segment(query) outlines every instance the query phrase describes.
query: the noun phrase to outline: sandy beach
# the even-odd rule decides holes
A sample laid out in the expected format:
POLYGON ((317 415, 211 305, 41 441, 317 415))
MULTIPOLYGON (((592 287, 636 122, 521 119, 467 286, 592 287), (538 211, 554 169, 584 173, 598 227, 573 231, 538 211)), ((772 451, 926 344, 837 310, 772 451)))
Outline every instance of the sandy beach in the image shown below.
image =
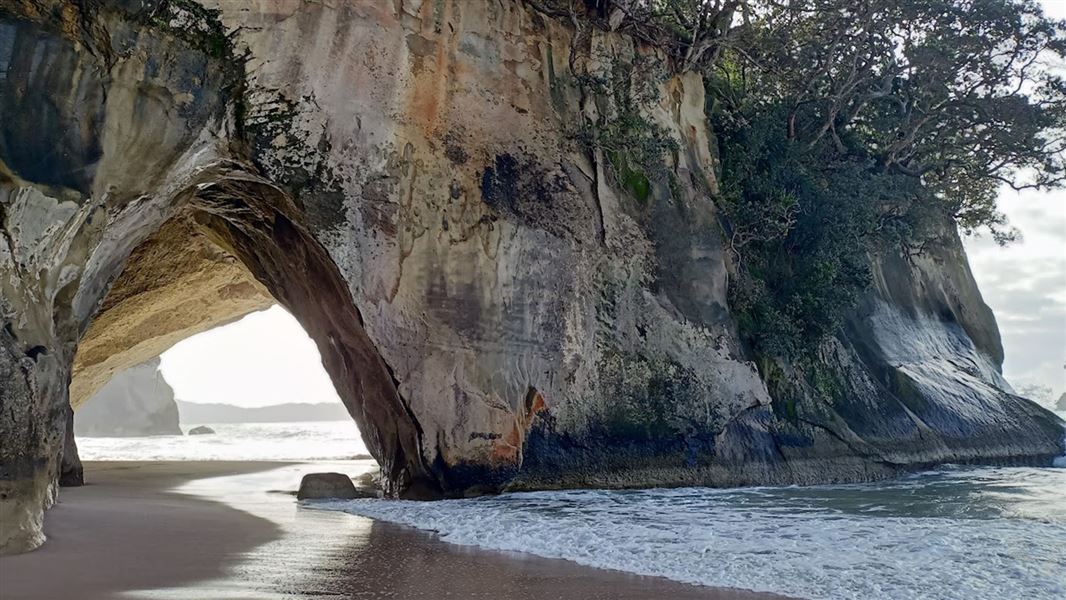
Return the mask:
POLYGON ((372 467, 371 463, 352 461, 333 463, 219 462, 175 462, 91 462, 86 464, 87 487, 63 490, 59 504, 49 512, 46 525, 48 543, 34 553, 0 558, 0 596, 3 600, 140 598, 257 599, 282 598, 506 598, 510 599, 543 598, 585 600, 659 598, 686 599, 768 599, 769 595, 685 585, 667 580, 598 569, 523 554, 486 551, 441 542, 432 534, 346 514, 299 507, 291 494, 303 472, 330 470, 356 474, 372 467))

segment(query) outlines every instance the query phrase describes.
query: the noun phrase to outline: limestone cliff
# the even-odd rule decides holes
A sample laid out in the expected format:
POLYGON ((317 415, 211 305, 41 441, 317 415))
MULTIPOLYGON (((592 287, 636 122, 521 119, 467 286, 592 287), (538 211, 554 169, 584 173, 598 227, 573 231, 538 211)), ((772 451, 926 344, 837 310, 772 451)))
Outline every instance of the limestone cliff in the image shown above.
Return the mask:
POLYGON ((720 485, 864 480, 943 461, 1047 462, 1063 450, 1059 420, 1009 391, 998 374, 1002 357, 994 320, 978 294, 953 229, 937 253, 923 258, 873 257, 879 277, 860 310, 822 359, 827 375, 814 383, 785 365, 756 365, 739 336, 726 299, 732 259, 725 251, 715 201, 714 137, 704 115, 704 85, 696 74, 672 75, 657 52, 617 33, 573 29, 518 0, 252 1, 247 2, 0 0, 0 362, 0 549, 17 552, 41 544, 41 509, 52 501, 68 401, 78 402, 114 371, 136 363, 195 330, 234 318, 273 298, 289 309, 317 343, 325 366, 377 460, 390 494, 425 498, 557 486, 720 485), (583 143, 586 124, 634 109, 662 141, 663 178, 633 172, 619 154, 583 143))
POLYGON ((110 437, 168 435, 181 435, 179 424, 179 414, 173 391, 159 370, 160 359, 156 358, 118 373, 112 378, 74 413, 74 433, 78 436, 105 436, 110 437))

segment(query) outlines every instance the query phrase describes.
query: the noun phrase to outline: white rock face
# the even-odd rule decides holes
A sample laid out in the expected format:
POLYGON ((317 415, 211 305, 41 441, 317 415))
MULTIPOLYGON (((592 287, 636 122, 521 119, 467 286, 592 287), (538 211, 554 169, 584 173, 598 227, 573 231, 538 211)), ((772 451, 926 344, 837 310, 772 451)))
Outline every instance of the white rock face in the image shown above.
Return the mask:
POLYGON ((997 329, 970 276, 956 238, 949 237, 944 255, 917 265, 892 256, 872 258, 882 279, 822 358, 834 385, 812 386, 790 365, 779 365, 774 398, 740 340, 726 300, 730 270, 714 200, 717 183, 701 78, 669 74, 660 55, 615 32, 575 32, 518 1, 326 2, 261 0, 102 7, 83 14, 76 3, 41 0, 50 10, 11 9, 24 19, 0 18, 0 75, 19 84, 0 86, 0 436, 0 510, 13 519, 0 536, 0 550, 23 550, 40 544, 40 513, 57 474, 66 405, 88 396, 112 372, 159 353, 183 336, 239 316, 275 298, 292 312, 319 346, 325 366, 379 463, 389 494, 422 498, 537 487, 782 483, 862 480, 895 474, 914 465, 946 460, 1047 461, 1063 444, 1055 417, 1002 390, 997 329), (618 117, 617 94, 639 94, 638 113, 665 143, 659 170, 618 176, 620 157, 581 142, 589 123, 618 117), (582 82, 618 72, 602 90, 582 82))
POLYGON ((111 437, 165 435, 181 435, 178 410, 173 391, 159 370, 159 362, 157 358, 124 370, 115 376, 74 413, 74 433, 78 436, 100 436, 111 437))

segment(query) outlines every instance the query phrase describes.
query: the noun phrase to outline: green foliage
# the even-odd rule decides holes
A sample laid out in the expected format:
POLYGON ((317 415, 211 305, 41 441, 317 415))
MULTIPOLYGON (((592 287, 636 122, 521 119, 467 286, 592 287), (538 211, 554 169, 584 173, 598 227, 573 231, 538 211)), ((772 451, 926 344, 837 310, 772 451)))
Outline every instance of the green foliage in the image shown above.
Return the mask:
POLYGON ((613 435, 632 440, 660 440, 672 438, 687 423, 683 414, 686 408, 695 405, 703 393, 695 373, 673 361, 605 349, 602 353, 599 366, 604 397, 611 400, 602 407, 601 419, 606 431, 613 435))
POLYGON ((1003 243, 1014 237, 994 203, 1002 184, 1020 188, 1050 188, 1066 183, 1066 84, 1062 70, 1048 66, 1066 56, 1066 26, 1046 18, 1035 0, 813 0, 809 3, 781 3, 774 0, 746 0, 752 20, 722 41, 723 53, 708 74, 721 111, 729 111, 738 119, 777 108, 788 140, 815 152, 827 141, 837 154, 864 160, 880 171, 912 177, 930 192, 922 201, 938 204, 956 219, 964 232, 987 228, 1003 243))
POLYGON ((602 105, 601 116, 596 122, 586 123, 578 134, 579 140, 588 147, 601 149, 610 163, 614 175, 620 186, 642 202, 646 202, 650 197, 653 182, 666 182, 671 174, 664 159, 668 154, 677 152, 677 142, 661 127, 645 118, 644 112, 658 101, 661 66, 647 57, 638 56, 631 61, 606 56, 603 62, 608 65, 604 72, 585 75, 578 80, 585 93, 593 95, 602 105))
POLYGON ((861 158, 883 172, 911 176, 931 192, 923 201, 941 205, 966 232, 987 228, 1002 243, 1015 236, 994 204, 1000 186, 1042 189, 1066 185, 1066 73, 1059 67, 1066 58, 1066 23, 1047 18, 1038 0, 810 0, 798 3, 775 0, 597 0, 590 2, 531 0, 535 6, 575 23, 622 31, 664 50, 674 71, 699 70, 711 81, 716 104, 741 122, 762 111, 778 109, 787 139, 809 150, 828 142, 841 155, 861 147, 861 158))
POLYGON ((225 58, 231 50, 225 28, 220 19, 220 10, 206 8, 194 0, 159 0, 144 16, 148 23, 165 30, 202 51, 211 58, 225 58))
MULTIPOLYGON (((738 0, 641 0, 636 2, 627 1, 624 10, 629 18, 622 22, 622 28, 641 38, 655 43, 671 57, 679 71, 695 69, 714 64, 719 59, 723 44, 737 28, 738 24, 750 18, 751 3, 738 0)), ((621 5, 624 0, 614 0, 614 4, 621 5)))
POLYGON ((730 299, 742 329, 758 354, 773 356, 794 356, 810 353, 837 330, 870 282, 869 253, 882 244, 898 245, 919 239, 918 228, 910 221, 924 191, 911 177, 873 170, 866 161, 842 159, 828 146, 815 153, 789 142, 778 112, 768 111, 743 128, 731 127, 719 122, 722 169, 722 191, 719 201, 725 214, 728 239, 740 269, 731 282, 730 299))
POLYGON ((646 175, 639 168, 638 164, 636 169, 630 165, 630 160, 627 154, 620 153, 616 151, 608 151, 608 158, 622 187, 642 203, 648 202, 651 191, 651 184, 646 175))
MULTIPOLYGON (((727 240, 736 257, 739 271, 731 282, 731 303, 756 354, 780 357, 807 356, 838 329, 870 281, 869 254, 886 252, 921 253, 939 238, 952 218, 964 232, 987 228, 1002 243, 1014 237, 995 205, 1000 186, 1049 188, 1061 185, 1066 177, 1066 87, 1061 72, 1042 66, 1045 60, 1061 59, 1066 51, 1063 24, 1046 19, 1032 0, 860 0, 815 0, 809 4, 748 0, 742 12, 751 19, 721 35, 718 59, 704 71, 710 115, 719 135, 722 193, 717 200, 725 213, 727 240)), ((817 388, 819 379, 808 372, 806 378, 817 388)))
POLYGON ((822 361, 811 361, 805 368, 807 378, 822 401, 828 404, 832 404, 845 392, 846 388, 839 372, 826 366, 822 361))

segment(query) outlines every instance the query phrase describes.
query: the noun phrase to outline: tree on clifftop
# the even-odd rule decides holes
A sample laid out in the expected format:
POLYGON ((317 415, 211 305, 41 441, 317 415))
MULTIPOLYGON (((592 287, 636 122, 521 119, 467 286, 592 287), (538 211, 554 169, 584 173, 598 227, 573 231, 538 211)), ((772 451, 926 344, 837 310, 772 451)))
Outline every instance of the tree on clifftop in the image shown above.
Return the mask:
POLYGON ((729 38, 723 59, 712 66, 712 75, 732 88, 733 108, 748 115, 775 106, 786 107, 786 138, 813 150, 826 139, 840 155, 861 156, 876 169, 915 177, 946 207, 966 231, 987 225, 1002 241, 1009 238, 994 203, 1002 183, 1018 189, 1060 186, 1066 176, 1066 34, 1063 23, 1047 19, 1033 0, 893 0, 782 2, 767 0, 753 8, 760 20, 729 38))
POLYGON ((1046 18, 1036 0, 526 0, 533 5, 579 24, 621 31, 663 50, 676 70, 695 70, 703 73, 721 161, 721 192, 715 200, 722 207, 726 242, 733 250, 740 272, 731 282, 734 307, 759 352, 785 354, 816 345, 836 330, 869 281, 869 255, 892 245, 912 259, 928 251, 952 221, 966 233, 987 228, 1001 244, 1015 237, 995 203, 1001 187, 1048 189, 1064 185, 1066 174, 1066 24, 1046 18))
POLYGON ((1018 189, 1059 186, 1066 178, 1066 24, 1045 17, 1036 0, 531 0, 533 4, 576 19, 579 13, 606 28, 617 29, 663 49, 679 70, 700 70, 712 83, 719 110, 745 122, 782 106, 787 138, 813 152, 826 139, 840 155, 862 156, 873 167, 914 177, 931 190, 967 230, 988 226, 1007 239, 993 201, 1002 183, 1018 189))

